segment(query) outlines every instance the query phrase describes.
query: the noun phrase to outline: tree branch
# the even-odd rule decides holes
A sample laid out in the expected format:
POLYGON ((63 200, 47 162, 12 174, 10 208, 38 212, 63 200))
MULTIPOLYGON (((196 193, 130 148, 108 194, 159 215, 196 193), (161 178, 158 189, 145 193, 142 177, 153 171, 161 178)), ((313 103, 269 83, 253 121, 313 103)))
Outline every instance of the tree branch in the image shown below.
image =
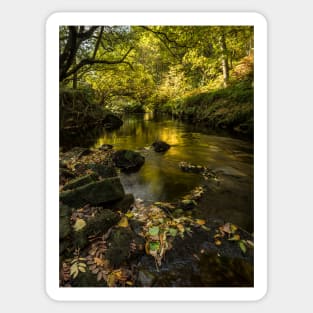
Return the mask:
POLYGON ((75 73, 80 69, 86 65, 101 64, 108 64, 108 65, 124 63, 129 65, 132 69, 132 65, 128 62, 125 61, 125 60, 128 55, 133 49, 133 47, 131 47, 121 59, 117 60, 98 60, 90 58, 87 58, 82 60, 71 70, 66 73, 64 78, 74 74, 75 73))

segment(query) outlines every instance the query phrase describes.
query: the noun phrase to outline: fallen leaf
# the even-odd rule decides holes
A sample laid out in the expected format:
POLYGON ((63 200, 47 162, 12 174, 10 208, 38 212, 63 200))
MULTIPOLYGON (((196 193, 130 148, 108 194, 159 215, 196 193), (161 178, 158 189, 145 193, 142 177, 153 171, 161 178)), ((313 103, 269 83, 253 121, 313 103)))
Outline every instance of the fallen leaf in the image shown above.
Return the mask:
POLYGON ((81 218, 77 218, 75 224, 73 226, 74 230, 77 231, 81 230, 82 229, 86 226, 86 222, 82 219, 81 218))
POLYGON ((210 230, 211 229, 205 226, 206 225, 201 225, 201 228, 204 229, 204 230, 209 232, 210 230))
POLYGON ((247 245, 251 248, 255 247, 254 246, 254 243, 252 241, 248 240, 245 241, 247 245))
POLYGON ((239 241, 239 246, 242 252, 245 253, 246 253, 247 250, 245 245, 243 241, 239 241))
POLYGON ((123 216, 119 222, 118 225, 119 227, 123 227, 125 228, 129 226, 128 220, 126 216, 123 216))
POLYGON ((125 216, 128 218, 131 218, 135 215, 131 212, 127 212, 126 214, 125 212, 125 216))
POLYGON ((181 224, 177 224, 176 226, 178 230, 182 233, 185 231, 184 226, 181 224))
POLYGON ((177 229, 173 228, 169 228, 169 234, 173 237, 175 237, 177 234, 177 229))
POLYGON ((155 227, 150 227, 149 230, 149 234, 152 236, 157 236, 159 233, 159 227, 157 226, 153 226, 155 227))
POLYGON ((222 243, 222 241, 220 240, 215 240, 215 244, 216 246, 220 246, 222 243))
POLYGON ((160 243, 158 242, 150 242, 149 246, 149 250, 151 254, 151 251, 155 251, 159 250, 160 246, 160 243))
POLYGON ((230 238, 227 240, 234 241, 239 241, 240 239, 240 235, 238 234, 233 235, 231 238, 230 238))
POLYGON ((203 225, 207 222, 205 220, 201 219, 196 219, 196 221, 195 222, 199 225, 203 225))

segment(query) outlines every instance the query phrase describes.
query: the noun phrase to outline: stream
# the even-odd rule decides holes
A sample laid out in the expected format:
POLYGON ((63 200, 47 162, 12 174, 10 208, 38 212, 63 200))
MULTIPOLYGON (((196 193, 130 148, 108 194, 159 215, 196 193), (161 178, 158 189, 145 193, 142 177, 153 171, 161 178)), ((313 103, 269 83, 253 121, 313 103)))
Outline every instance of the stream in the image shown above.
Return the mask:
MULTIPOLYGON (((170 202, 176 202, 196 187, 206 185, 208 189, 204 196, 199 200, 196 215, 207 220, 213 217, 225 222, 231 222, 251 233, 254 231, 253 196, 253 143, 237 138, 232 137, 226 133, 221 134, 211 131, 206 131, 198 125, 192 125, 172 118, 168 116, 155 116, 147 113, 126 115, 122 117, 124 124, 118 129, 110 131, 99 128, 75 135, 61 134, 60 141, 61 146, 65 151, 75 146, 98 148, 104 144, 112 144, 115 150, 122 149, 136 150, 145 157, 145 163, 137 173, 126 173, 120 172, 120 178, 126 193, 132 193, 135 198, 139 198, 149 204, 157 201, 170 202), (202 175, 182 171, 178 164, 183 161, 207 167, 218 173, 218 184, 212 185, 202 175), (155 140, 162 140, 171 145, 170 149, 163 153, 157 153, 150 147, 155 140)), ((172 252, 159 272, 156 272, 152 256, 144 256, 141 261, 140 280, 141 285, 149 284, 151 274, 157 286, 251 286, 253 279, 253 267, 248 263, 240 259, 222 258, 215 254, 211 255, 202 255, 197 262, 188 249, 203 242, 206 238, 198 238, 196 243, 193 237, 188 247, 188 241, 182 241, 182 245, 186 251, 182 252, 176 251, 172 252)))
POLYGON ((172 118, 166 115, 154 116, 150 113, 143 114, 130 114, 122 117, 124 123, 119 129, 111 131, 99 128, 73 136, 60 136, 61 146, 69 149, 75 146, 97 148, 104 144, 112 144, 115 149, 127 149, 139 151, 145 158, 145 163, 137 173, 120 173, 120 177, 126 193, 131 193, 137 198, 143 199, 147 203, 158 201, 175 201, 187 194, 196 187, 204 183, 203 175, 183 172, 179 167, 179 162, 185 161, 193 164, 205 166, 215 170, 220 170, 223 175, 224 190, 208 199, 203 200, 207 202, 207 216, 213 215, 222 219, 234 222, 253 233, 253 143, 210 131, 203 133, 203 129, 172 118), (150 145, 157 140, 161 140, 170 144, 171 148, 164 153, 154 152, 150 145))

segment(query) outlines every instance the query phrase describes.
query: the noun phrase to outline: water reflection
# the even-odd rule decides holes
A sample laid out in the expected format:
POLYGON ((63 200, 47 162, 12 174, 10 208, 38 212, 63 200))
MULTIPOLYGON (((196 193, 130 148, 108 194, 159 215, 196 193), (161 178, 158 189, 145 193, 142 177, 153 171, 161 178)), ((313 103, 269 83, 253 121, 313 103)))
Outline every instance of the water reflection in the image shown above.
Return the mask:
POLYGON ((214 214, 219 217, 229 219, 248 229, 252 229, 253 221, 251 217, 253 213, 253 145, 248 142, 228 137, 217 136, 216 134, 203 134, 197 130, 197 125, 188 125, 164 116, 154 116, 150 114, 140 115, 129 115, 123 118, 124 123, 120 129, 109 132, 104 129, 97 129, 82 135, 76 135, 74 142, 63 140, 64 147, 69 143, 73 145, 86 146, 96 148, 104 144, 112 144, 115 149, 124 149, 139 150, 145 157, 145 163, 139 172, 129 174, 121 173, 121 179, 127 193, 133 193, 135 197, 141 198, 147 201, 174 201, 188 193, 195 187, 204 182, 201 175, 182 172, 179 168, 179 162, 184 161, 206 166, 216 169, 222 169, 230 175, 224 182, 226 190, 222 190, 218 195, 212 195, 207 205, 209 214, 214 214), (163 140, 170 144, 171 148, 166 153, 157 153, 148 147, 156 140, 163 140), (238 173, 241 178, 235 177, 238 173))

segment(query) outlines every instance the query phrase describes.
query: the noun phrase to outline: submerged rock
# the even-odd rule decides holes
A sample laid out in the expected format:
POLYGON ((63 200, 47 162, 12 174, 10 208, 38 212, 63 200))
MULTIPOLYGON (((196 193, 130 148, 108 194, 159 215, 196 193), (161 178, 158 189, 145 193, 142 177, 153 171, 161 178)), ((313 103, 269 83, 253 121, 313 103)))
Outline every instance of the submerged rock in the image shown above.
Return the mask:
POLYGON ((115 177, 116 178, 106 178, 100 181, 92 182, 83 186, 71 190, 65 191, 60 193, 60 201, 74 208, 78 208, 88 203, 92 205, 98 205, 109 202, 118 200, 123 198, 125 194, 124 190, 119 178, 115 177))
POLYGON ((123 171, 135 171, 139 170, 142 165, 144 164, 145 160, 145 159, 142 155, 137 152, 130 150, 119 150, 114 153, 114 154, 112 159, 116 167, 120 168, 123 171))
POLYGON ((155 152, 163 152, 167 151, 170 147, 170 145, 163 141, 156 141, 152 144, 152 148, 153 147, 155 152))

